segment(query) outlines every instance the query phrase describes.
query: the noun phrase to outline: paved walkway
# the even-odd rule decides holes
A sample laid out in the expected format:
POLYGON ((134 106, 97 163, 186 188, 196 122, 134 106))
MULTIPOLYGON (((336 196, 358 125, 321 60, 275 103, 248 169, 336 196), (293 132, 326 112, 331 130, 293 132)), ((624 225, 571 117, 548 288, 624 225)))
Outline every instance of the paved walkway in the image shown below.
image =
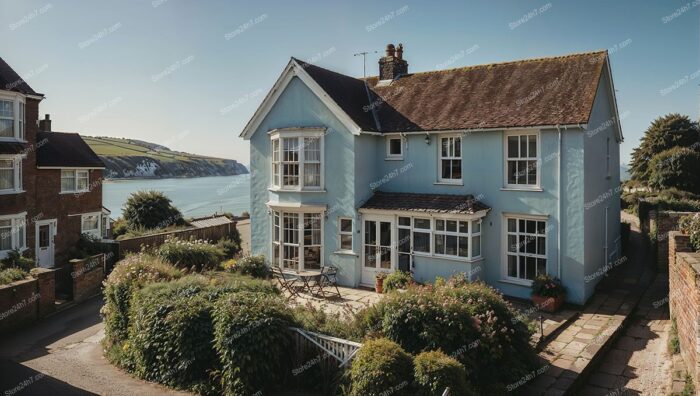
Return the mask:
MULTIPOLYGON (((334 288, 327 287, 323 289, 331 297, 321 298, 313 296, 305 292, 296 297, 290 299, 290 304, 301 306, 311 305, 315 308, 330 314, 337 314, 348 317, 360 310, 368 306, 375 304, 381 297, 381 295, 372 290, 364 289, 359 289, 337 286, 342 297, 331 296, 335 292, 334 288)), ((284 295, 289 295, 286 291, 284 295)))
POLYGON ((580 395, 606 395, 615 392, 621 395, 668 395, 671 391, 671 377, 672 359, 667 350, 668 337, 671 326, 668 309, 668 274, 659 274, 641 299, 632 321, 621 337, 617 339, 612 348, 603 358, 597 368, 590 377, 580 395))
POLYGON ((102 302, 101 298, 94 298, 53 316, 17 334, 5 338, 0 341, 0 396, 27 395, 186 395, 186 393, 173 391, 158 385, 138 380, 109 364, 103 356, 100 342, 104 335, 104 330, 99 312, 102 302))
POLYGON ((587 303, 578 319, 564 328, 561 332, 545 343, 540 355, 541 361, 541 368, 531 381, 525 386, 524 393, 536 395, 561 395, 571 393, 581 385, 581 381, 589 376, 595 362, 603 356, 623 323, 632 312, 649 282, 649 264, 641 235, 637 232, 633 232, 629 257, 613 264, 613 268, 600 276, 604 277, 598 285, 595 295, 587 303))

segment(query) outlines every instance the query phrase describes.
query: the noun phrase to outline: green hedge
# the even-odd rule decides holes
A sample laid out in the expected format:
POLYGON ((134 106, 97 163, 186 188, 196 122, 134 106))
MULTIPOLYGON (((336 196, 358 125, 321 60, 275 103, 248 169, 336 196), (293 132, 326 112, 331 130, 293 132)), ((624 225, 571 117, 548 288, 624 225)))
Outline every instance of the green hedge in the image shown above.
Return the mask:
POLYGON ((411 356, 407 353, 397 344, 387 339, 382 338, 365 342, 357 353, 349 373, 352 390, 351 395, 356 396, 413 395, 411 386, 413 379, 413 364, 411 356))
POLYGON ((449 357, 440 351, 424 352, 415 357, 414 362, 415 369, 414 376, 416 395, 425 396, 441 395, 448 386, 452 395, 461 395, 465 396, 477 394, 468 383, 466 369, 462 364, 453 358, 449 357))
POLYGON ((214 345, 220 359, 222 367, 221 379, 225 394, 240 396, 253 394, 281 386, 286 373, 291 372, 290 363, 291 335, 288 329, 293 320, 282 300, 279 296, 265 295, 259 293, 241 292, 224 297, 215 304, 214 323, 215 332, 214 345))
POLYGON ((401 289, 406 289, 413 281, 413 277, 409 272, 399 271, 395 271, 387 276, 383 284, 383 292, 388 292, 401 289))
POLYGON ((269 277, 270 273, 270 268, 266 265, 266 261, 265 257, 261 255, 255 256, 246 256, 236 259, 226 261, 223 265, 225 269, 232 272, 251 276, 255 278, 260 278, 265 279, 269 277))
POLYGON ((169 238, 156 250, 156 254, 162 259, 180 268, 188 269, 200 272, 204 270, 209 270, 217 268, 225 256, 224 252, 221 248, 202 240, 183 240, 176 238, 169 238))
POLYGON ((182 272, 171 265, 151 255, 141 253, 130 255, 117 263, 105 282, 103 292, 105 299, 105 304, 101 311, 105 324, 105 332, 108 345, 117 344, 126 339, 129 321, 130 300, 135 291, 147 284, 155 282, 172 280, 182 276, 182 272))

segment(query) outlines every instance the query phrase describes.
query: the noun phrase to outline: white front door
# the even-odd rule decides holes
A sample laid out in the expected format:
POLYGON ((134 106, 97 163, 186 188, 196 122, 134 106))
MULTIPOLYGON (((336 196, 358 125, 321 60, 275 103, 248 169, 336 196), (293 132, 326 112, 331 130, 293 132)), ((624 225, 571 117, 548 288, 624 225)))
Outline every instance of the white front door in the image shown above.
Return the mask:
POLYGON ((394 217, 390 216, 366 215, 363 220, 363 241, 362 264, 362 278, 361 283, 365 285, 374 285, 375 281, 375 276, 377 272, 391 272, 395 270, 395 259, 396 253, 394 217))
POLYGON ((35 231, 35 238, 37 267, 49 268, 54 266, 54 257, 55 251, 54 240, 56 232, 56 219, 51 220, 42 220, 36 222, 35 231))

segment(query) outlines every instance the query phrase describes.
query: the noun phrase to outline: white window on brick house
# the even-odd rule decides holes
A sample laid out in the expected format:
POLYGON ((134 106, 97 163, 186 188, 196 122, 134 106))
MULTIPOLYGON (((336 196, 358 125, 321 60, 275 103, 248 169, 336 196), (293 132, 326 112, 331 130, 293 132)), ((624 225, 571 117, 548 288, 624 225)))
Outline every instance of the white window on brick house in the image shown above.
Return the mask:
POLYGON ((21 250, 26 249, 26 213, 19 213, 21 214, 7 215, 0 216, 0 259, 7 257, 7 254, 12 250, 21 250))
POLYGON ((18 93, 14 93, 0 92, 0 140, 24 140, 25 132, 25 101, 24 96, 18 93))
POLYGON ((61 193, 66 193, 85 192, 89 191, 89 171, 81 169, 61 169, 61 193))
POLYGON ((22 191, 22 157, 18 155, 0 155, 0 194, 8 194, 17 193, 22 191))
POLYGON ((102 213, 99 212, 86 214, 81 215, 81 233, 90 235, 97 238, 101 238, 101 221, 102 213))

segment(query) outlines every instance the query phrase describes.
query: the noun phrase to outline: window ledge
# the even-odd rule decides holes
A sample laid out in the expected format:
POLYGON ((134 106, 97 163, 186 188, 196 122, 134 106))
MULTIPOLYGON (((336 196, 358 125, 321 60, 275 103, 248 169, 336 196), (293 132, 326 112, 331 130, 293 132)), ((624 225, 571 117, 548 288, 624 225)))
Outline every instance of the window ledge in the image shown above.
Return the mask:
POLYGON ((498 282, 503 283, 510 284, 518 286, 527 287, 531 287, 532 283, 532 281, 526 280, 519 280, 504 278, 498 280, 498 282))
POLYGON ((28 143, 28 141, 24 139, 13 137, 0 137, 0 142, 4 142, 23 143, 28 143))
POLYGON ((319 190, 311 189, 285 189, 274 187, 270 187, 269 186, 268 191, 275 192, 287 192, 308 193, 325 193, 328 192, 324 189, 317 189, 319 190))
POLYGON ((402 157, 387 157, 383 160, 388 161, 402 161, 405 159, 402 157))
POLYGON ((349 250, 340 250, 333 252, 333 254, 338 255, 345 255, 350 256, 359 257, 359 255, 353 251, 349 250))
POLYGON ((435 185, 439 185, 458 186, 464 186, 464 184, 462 181, 454 182, 442 181, 438 181, 433 183, 435 185))
POLYGON ((540 192, 545 191, 540 187, 510 187, 506 186, 499 189, 502 191, 525 191, 536 192, 540 192))
POLYGON ((7 195, 20 194, 26 192, 26 190, 6 190, 4 191, 0 191, 0 195, 7 195))
POLYGON ((87 193, 91 191, 89 190, 78 190, 74 191, 63 191, 59 192, 59 195, 79 194, 87 193))

